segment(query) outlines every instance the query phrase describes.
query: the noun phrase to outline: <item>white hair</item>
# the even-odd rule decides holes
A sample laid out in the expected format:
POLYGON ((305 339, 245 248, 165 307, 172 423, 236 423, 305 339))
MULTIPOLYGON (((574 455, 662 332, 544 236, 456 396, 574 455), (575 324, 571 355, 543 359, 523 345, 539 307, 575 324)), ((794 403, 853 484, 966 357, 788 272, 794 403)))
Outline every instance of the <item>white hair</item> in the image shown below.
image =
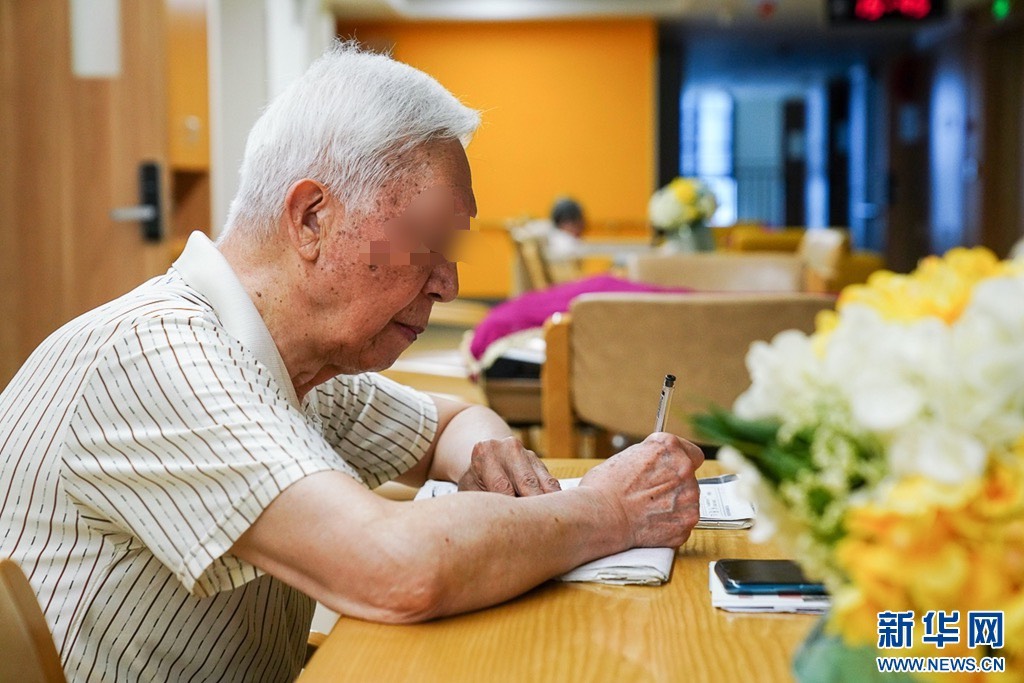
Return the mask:
POLYGON ((432 140, 458 139, 465 147, 480 123, 480 113, 465 106, 432 77, 385 55, 362 51, 354 42, 336 42, 305 73, 270 103, 250 131, 240 171, 240 186, 230 208, 223 236, 242 228, 253 238, 262 239, 271 236, 284 208, 285 195, 292 184, 304 178, 318 179, 351 210, 360 211, 388 181, 403 171, 401 157, 417 146, 432 140))

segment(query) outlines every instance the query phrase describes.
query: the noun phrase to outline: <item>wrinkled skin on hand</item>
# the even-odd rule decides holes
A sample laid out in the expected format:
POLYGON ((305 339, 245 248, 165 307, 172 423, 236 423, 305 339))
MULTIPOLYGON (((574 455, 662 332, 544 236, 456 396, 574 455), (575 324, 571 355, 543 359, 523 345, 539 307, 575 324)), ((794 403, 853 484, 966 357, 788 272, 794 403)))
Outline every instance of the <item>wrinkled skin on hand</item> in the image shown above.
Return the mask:
POLYGON ((660 547, 678 547, 684 543, 699 520, 699 488, 694 474, 703 461, 703 454, 697 446, 674 435, 666 433, 654 433, 641 443, 630 447, 593 469, 584 476, 580 485, 597 488, 608 497, 610 504, 617 506, 631 534, 633 546, 660 547))
POLYGON ((458 483, 459 491, 488 491, 513 496, 533 496, 560 490, 560 485, 533 451, 526 449, 515 436, 478 442, 474 447, 469 467, 458 483))

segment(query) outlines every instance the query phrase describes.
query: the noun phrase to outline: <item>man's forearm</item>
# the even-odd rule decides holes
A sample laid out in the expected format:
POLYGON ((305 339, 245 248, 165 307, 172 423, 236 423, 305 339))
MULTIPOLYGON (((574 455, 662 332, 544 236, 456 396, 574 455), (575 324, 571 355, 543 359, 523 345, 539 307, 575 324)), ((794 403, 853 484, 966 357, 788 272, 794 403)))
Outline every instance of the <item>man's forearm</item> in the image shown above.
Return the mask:
POLYGON ((411 553, 418 570, 432 574, 431 598, 417 612, 397 616, 396 621, 417 621, 469 611, 499 603, 592 559, 629 548, 628 522, 599 490, 584 487, 553 494, 523 498, 468 492, 412 503, 397 503, 401 514, 390 514, 380 519, 381 528, 372 534, 392 547, 384 553, 411 553))
POLYGON ((693 471, 703 461, 699 448, 666 434, 655 434, 591 470, 576 489, 522 497, 492 493, 465 492, 423 501, 397 502, 372 494, 342 472, 326 471, 306 476, 282 491, 232 547, 232 553, 344 614, 377 621, 410 622, 468 611, 501 602, 587 561, 637 545, 679 547, 699 519, 699 488, 693 471))

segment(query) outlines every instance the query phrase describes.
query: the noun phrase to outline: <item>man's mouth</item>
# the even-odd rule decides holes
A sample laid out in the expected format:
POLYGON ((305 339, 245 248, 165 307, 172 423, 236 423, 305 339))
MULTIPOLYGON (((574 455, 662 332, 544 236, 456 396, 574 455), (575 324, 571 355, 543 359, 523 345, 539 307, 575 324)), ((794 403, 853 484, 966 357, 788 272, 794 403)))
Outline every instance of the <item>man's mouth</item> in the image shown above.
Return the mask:
POLYGON ((408 337, 410 341, 414 341, 425 329, 425 327, 416 325, 412 325, 394 321, 394 324, 408 337))

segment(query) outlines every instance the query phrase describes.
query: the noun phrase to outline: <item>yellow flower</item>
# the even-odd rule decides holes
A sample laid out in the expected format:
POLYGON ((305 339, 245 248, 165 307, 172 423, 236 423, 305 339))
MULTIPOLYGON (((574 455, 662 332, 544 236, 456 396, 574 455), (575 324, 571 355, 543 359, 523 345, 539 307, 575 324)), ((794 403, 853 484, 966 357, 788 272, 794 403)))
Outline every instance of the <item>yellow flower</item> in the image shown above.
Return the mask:
POLYGON ((679 177, 670 182, 669 187, 682 206, 691 206, 697 201, 698 195, 698 189, 695 182, 688 178, 683 178, 679 177))
MULTIPOLYGON (((914 610, 918 620, 930 610, 961 611, 961 631, 966 628, 966 613, 972 610, 1003 610, 1005 648, 993 654, 1006 657, 1007 669, 1024 676, 1024 439, 1018 441, 1007 457, 993 457, 983 480, 956 487, 945 486, 918 476, 891 487, 884 501, 852 506, 847 515, 847 535, 837 544, 835 558, 849 582, 835 590, 829 630, 840 634, 850 644, 872 644, 877 638, 877 612, 914 610)), ((916 636, 913 649, 900 654, 931 656, 982 656, 990 653, 967 650, 966 639, 939 652, 916 636)), ((946 678, 941 680, 988 680, 982 678, 946 678)))
POLYGON ((1010 261, 1002 262, 988 249, 980 247, 972 249, 954 248, 943 257, 931 256, 922 259, 915 271, 907 276, 880 270, 870 276, 866 284, 848 286, 840 295, 836 308, 841 311, 844 306, 855 303, 871 306, 887 320, 911 322, 927 316, 936 317, 949 324, 957 320, 969 302, 974 288, 982 280, 1024 271, 1024 264, 1010 261))

